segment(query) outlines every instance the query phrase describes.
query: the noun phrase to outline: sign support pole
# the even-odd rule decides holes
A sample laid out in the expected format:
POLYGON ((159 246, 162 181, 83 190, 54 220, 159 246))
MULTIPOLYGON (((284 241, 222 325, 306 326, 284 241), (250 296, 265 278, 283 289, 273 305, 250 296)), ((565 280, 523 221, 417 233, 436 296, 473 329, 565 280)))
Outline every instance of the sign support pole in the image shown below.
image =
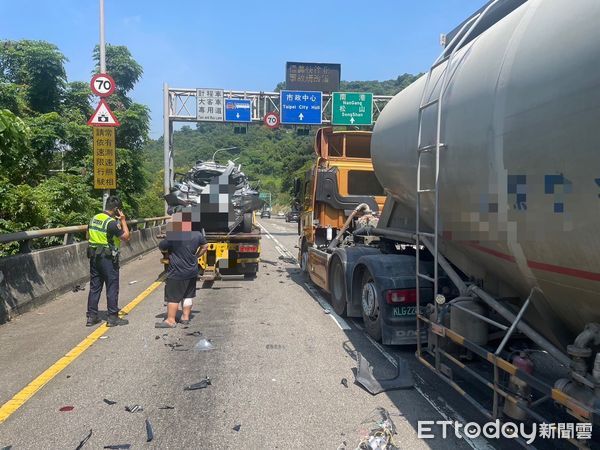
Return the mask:
MULTIPOLYGON (((99 53, 100 73, 106 73, 106 62, 105 39, 105 35, 104 4, 104 0, 99 0, 99 38, 99 53)), ((103 192, 103 209, 105 209, 106 201, 110 194, 110 190, 106 188, 103 192)))
MULTIPOLYGON (((164 104, 163 117, 164 130, 163 137, 164 163, 164 195, 170 194, 172 170, 173 166, 172 157, 172 149, 171 145, 172 139, 172 124, 170 116, 169 93, 169 89, 167 83, 164 83, 163 88, 163 100, 164 104)), ((165 202, 165 214, 167 211, 168 206, 165 202)))

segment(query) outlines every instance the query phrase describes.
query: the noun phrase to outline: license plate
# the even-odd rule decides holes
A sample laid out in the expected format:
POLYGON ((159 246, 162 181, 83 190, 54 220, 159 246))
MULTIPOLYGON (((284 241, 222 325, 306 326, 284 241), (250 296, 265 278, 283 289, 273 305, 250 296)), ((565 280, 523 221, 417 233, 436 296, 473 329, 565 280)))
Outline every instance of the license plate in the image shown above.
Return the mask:
POLYGON ((402 307, 394 307, 393 310, 393 316, 395 317, 410 316, 415 316, 416 312, 416 306, 404 306, 402 307))

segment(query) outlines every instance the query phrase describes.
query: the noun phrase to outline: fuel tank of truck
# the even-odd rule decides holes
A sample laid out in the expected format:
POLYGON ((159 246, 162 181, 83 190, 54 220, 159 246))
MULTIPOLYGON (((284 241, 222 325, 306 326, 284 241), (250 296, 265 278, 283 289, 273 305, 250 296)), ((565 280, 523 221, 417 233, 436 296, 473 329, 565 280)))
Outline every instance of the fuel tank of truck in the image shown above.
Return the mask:
MULTIPOLYGON (((457 51, 449 66, 445 63, 434 70, 423 103, 438 98, 443 71, 449 70, 448 85, 442 99, 441 122, 441 141, 448 146, 440 152, 439 201, 441 246, 445 255, 468 275, 483 280, 485 289, 496 296, 525 298, 535 285, 545 293, 535 306, 538 322, 547 325, 546 334, 556 342, 566 342, 560 332, 579 333, 587 322, 600 321, 600 28, 600 2, 596 0, 529 0, 457 51)), ((375 172, 382 185, 395 200, 415 211, 416 203, 418 112, 426 81, 422 78, 394 97, 377 119, 372 139, 372 155, 375 172)), ((424 110, 422 146, 435 143, 436 106, 424 110)), ((434 194, 424 194, 422 198, 421 218, 425 226, 433 227, 434 194)), ((432 187, 434 166, 431 155, 423 157, 422 188, 432 187)))

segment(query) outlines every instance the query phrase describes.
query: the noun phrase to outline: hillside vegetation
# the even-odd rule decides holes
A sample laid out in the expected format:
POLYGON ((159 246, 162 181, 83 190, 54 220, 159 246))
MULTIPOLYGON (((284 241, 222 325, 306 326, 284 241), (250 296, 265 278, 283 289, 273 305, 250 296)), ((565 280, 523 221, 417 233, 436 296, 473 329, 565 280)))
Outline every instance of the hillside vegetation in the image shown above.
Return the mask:
MULTIPOLYGON (((222 148, 237 147, 239 151, 220 151, 216 157, 217 161, 225 162, 229 159, 233 159, 242 164, 243 171, 254 181, 253 185, 258 186, 261 191, 270 191, 275 205, 285 206, 290 203, 294 178, 302 175, 313 159, 313 141, 316 128, 311 129, 310 136, 298 136, 294 127, 285 127, 274 131, 264 126, 248 125, 247 134, 234 134, 234 127, 230 124, 210 124, 202 123, 191 127, 186 125, 174 133, 174 164, 177 172, 185 172, 198 160, 211 159, 214 152, 222 148)), ((404 74, 395 79, 383 81, 341 81, 340 90, 345 91, 369 92, 379 95, 394 95, 416 80, 420 75, 404 74)), ((163 139, 148 141, 144 149, 147 156, 145 167, 149 173, 161 173, 163 166, 163 139)), ((153 184, 153 199, 160 199, 162 195, 162 180, 153 184)), ((283 83, 279 83, 275 90, 283 89, 283 83)))

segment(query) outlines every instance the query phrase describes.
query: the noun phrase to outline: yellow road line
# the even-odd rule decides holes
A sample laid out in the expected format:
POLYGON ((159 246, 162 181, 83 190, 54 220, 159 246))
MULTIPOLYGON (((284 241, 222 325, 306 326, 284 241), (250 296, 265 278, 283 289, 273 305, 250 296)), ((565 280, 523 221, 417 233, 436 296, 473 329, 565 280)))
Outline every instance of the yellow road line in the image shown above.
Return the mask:
MULTIPOLYGON (((7 420, 11 415, 57 375, 68 366, 102 336, 109 330, 106 324, 103 324, 94 331, 65 355, 31 382, 11 399, 0 407, 0 424, 7 420)), ((161 284, 163 280, 161 279, 152 284, 121 310, 124 313, 129 313, 161 284)))

